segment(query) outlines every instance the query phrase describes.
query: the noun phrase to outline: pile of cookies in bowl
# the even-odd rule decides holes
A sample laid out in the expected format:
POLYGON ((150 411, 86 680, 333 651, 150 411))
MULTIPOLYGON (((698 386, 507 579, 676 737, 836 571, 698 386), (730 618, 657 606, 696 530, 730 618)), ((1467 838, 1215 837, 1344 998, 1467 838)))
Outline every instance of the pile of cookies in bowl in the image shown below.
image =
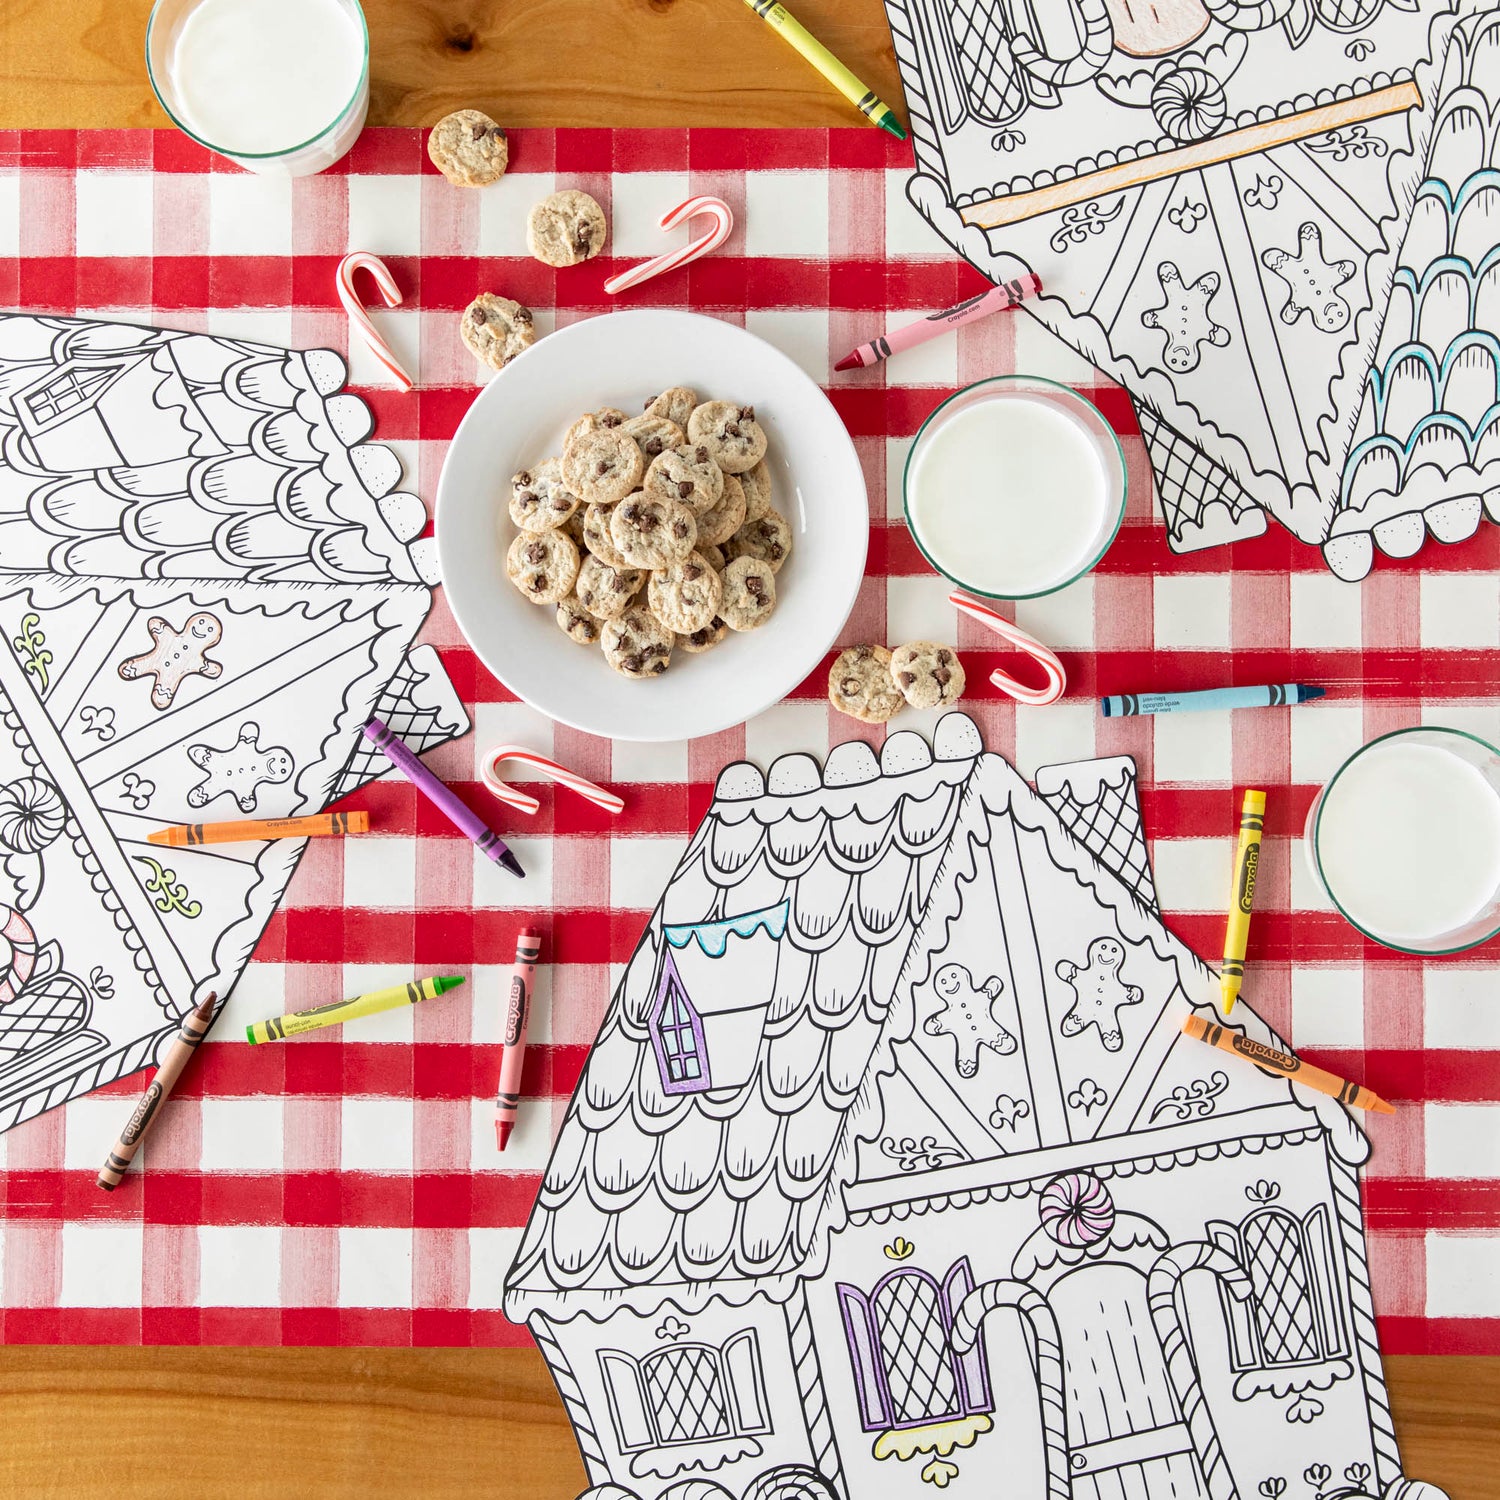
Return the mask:
POLYGON ((792 551, 792 526, 772 505, 772 478, 766 462, 767 438, 751 407, 724 400, 700 400, 693 390, 677 385, 651 398, 637 417, 609 407, 583 415, 568 428, 559 454, 540 459, 512 478, 507 512, 518 531, 506 554, 506 574, 531 603, 554 609, 558 629, 582 646, 599 646, 607 666, 628 679, 645 680, 664 675, 678 650, 692 655, 712 650, 732 634, 753 632, 769 620, 777 604, 777 576, 792 551))

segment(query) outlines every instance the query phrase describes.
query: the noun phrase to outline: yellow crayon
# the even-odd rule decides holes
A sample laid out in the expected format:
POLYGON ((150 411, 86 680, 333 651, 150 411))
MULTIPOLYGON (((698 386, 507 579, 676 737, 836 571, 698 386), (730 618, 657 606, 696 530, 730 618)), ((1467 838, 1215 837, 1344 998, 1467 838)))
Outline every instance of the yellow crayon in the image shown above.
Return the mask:
POLYGON ((746 4, 796 50, 872 122, 899 140, 906 141, 907 135, 891 108, 795 19, 783 5, 772 0, 745 0, 746 4))
POLYGON ((1258 869, 1266 800, 1265 791, 1247 790, 1244 795, 1221 972, 1221 1010, 1226 1017, 1231 1013, 1241 988, 1244 971, 1244 961, 1258 869))
POLYGON ((246 1035, 250 1043, 255 1044, 281 1039, 436 997, 465 982, 461 976, 444 976, 425 979, 291 1013, 247 1026, 246 1035))

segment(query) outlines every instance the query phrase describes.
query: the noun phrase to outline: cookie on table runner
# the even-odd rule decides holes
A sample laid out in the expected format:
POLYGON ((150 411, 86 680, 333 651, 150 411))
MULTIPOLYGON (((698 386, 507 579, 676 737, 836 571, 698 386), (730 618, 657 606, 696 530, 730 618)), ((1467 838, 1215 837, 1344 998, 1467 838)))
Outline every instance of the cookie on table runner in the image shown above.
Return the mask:
POLYGON ((646 403, 643 415, 663 417, 685 431, 692 412, 699 404, 697 394, 688 387, 673 387, 664 391, 646 403))
POLYGON ((707 627, 718 614, 723 590, 721 578, 705 557, 695 551, 682 561, 652 573, 647 584, 648 605, 653 615, 666 627, 680 636, 707 627))
POLYGON ((677 646, 682 650, 691 654, 701 654, 710 650, 723 642, 730 633, 727 625, 722 617, 716 616, 707 626, 685 635, 678 635, 677 646))
POLYGON ((508 141, 505 133, 496 121, 479 110, 463 109, 443 117, 430 131, 427 142, 427 152, 430 159, 452 185, 463 187, 482 187, 498 181, 505 173, 508 163, 508 141))
POLYGON ((579 571, 580 561, 577 549, 565 533, 554 530, 538 533, 521 532, 511 543, 506 556, 506 574, 524 596, 536 603, 556 603, 572 592, 579 571))
POLYGON ((954 649, 937 643, 920 641, 900 646, 891 654, 890 675, 908 704, 921 709, 944 707, 956 702, 962 695, 966 685, 965 672, 954 649))
POLYGON ((737 477, 727 473, 722 476, 723 491, 719 502, 711 509, 698 517, 699 540, 715 546, 724 546, 738 531, 744 523, 745 505, 744 491, 737 477))
POLYGON ((610 534, 610 519, 613 507, 591 505, 584 508, 582 525, 583 545, 588 553, 600 561, 617 569, 628 569, 632 566, 615 545, 610 534))
POLYGON ((699 405, 690 416, 687 431, 690 442, 708 446, 712 457, 726 473, 737 474, 751 469, 764 457, 768 437, 755 419, 755 408, 717 399, 699 405))
POLYGON ((757 629, 771 617, 776 604, 776 586, 774 572, 756 560, 747 557, 732 561, 726 565, 722 575, 722 597, 718 613, 729 628, 741 632, 757 629))
POLYGON ((756 521, 747 520, 725 543, 726 556, 732 559, 748 555, 764 562, 774 571, 779 571, 790 555, 792 544, 792 535, 789 523, 776 511, 770 510, 756 521))
POLYGON ((700 517, 718 504, 723 494, 725 477, 704 445, 677 448, 664 452, 651 461, 643 481, 643 489, 657 497, 678 500, 689 505, 700 517))
POLYGON ((631 608, 620 617, 605 622, 601 631, 603 654, 612 669, 624 676, 635 679, 659 676, 667 669, 676 639, 675 635, 652 616, 647 609, 631 608))
POLYGON ((620 427, 628 420, 627 414, 616 408, 606 407, 594 412, 586 413, 569 426, 564 435, 563 446, 565 451, 568 444, 578 434, 595 430, 601 427, 612 429, 620 427))
POLYGON ((597 645, 600 640, 602 624, 581 602, 576 592, 559 601, 556 607, 556 620, 559 627, 571 640, 583 645, 597 645))
POLYGON ((622 430, 628 433, 639 447, 648 465, 663 452, 680 448, 686 440, 684 431, 680 426, 662 417, 647 414, 629 419, 622 425, 622 430))
POLYGON ((891 652, 883 646, 863 644, 845 649, 837 658, 830 669, 828 681, 828 699, 837 710, 864 723, 879 724, 887 722, 906 706, 906 701, 890 674, 891 652))
POLYGON ((529 253, 542 263, 555 268, 563 268, 581 263, 598 254, 603 247, 607 233, 607 222, 602 208, 592 196, 579 190, 564 190, 553 194, 533 206, 527 220, 527 237, 529 253))
POLYGON ((516 474, 512 479, 509 512, 512 521, 523 531, 538 532, 561 528, 578 512, 582 501, 562 483, 560 459, 550 458, 533 468, 516 474))
POLYGON ((647 579, 644 572, 634 568, 620 568, 591 555, 582 560, 576 583, 576 593, 583 606, 600 620, 616 617, 628 607, 647 579))
POLYGON ((772 480, 767 463, 763 460, 738 476, 746 498, 746 521, 756 521, 771 511, 772 480))
POLYGON ((563 480, 567 487, 589 504, 615 505, 638 486, 646 467, 638 446, 619 428, 599 427, 576 433, 565 444, 561 468, 563 480))
POLYGON ((466 347, 481 362, 496 370, 501 369, 535 342, 536 332, 531 310, 519 302, 491 293, 482 293, 473 300, 462 316, 460 324, 460 336, 466 347))
POLYGON ((653 570, 669 567, 674 562, 686 559, 694 549, 697 538, 696 520, 690 508, 681 502, 647 495, 643 492, 616 507, 610 517, 610 535, 615 546, 631 566, 653 570))

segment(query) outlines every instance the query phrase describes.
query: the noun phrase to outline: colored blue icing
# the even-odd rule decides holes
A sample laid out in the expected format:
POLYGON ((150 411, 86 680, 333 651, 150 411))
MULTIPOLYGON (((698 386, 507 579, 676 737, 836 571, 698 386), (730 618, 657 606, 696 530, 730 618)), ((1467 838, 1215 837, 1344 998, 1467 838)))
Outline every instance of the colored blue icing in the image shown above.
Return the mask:
POLYGON ((695 938, 702 952, 709 957, 718 958, 724 955, 730 934, 748 938, 762 927, 773 940, 780 940, 784 935, 789 918, 789 900, 777 905, 710 923, 671 925, 663 927, 663 934, 672 948, 683 949, 695 938))

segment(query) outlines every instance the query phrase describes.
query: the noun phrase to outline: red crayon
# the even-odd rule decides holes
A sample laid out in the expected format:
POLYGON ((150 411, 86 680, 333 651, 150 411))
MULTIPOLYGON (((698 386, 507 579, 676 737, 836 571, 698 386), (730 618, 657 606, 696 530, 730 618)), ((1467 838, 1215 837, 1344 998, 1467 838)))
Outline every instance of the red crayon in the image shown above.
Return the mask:
POLYGON ((535 927, 526 927, 519 935, 506 1012, 504 1043, 497 1094, 495 1123, 498 1150, 503 1152, 514 1127, 518 1111, 528 1024, 534 989, 536 963, 540 956, 541 934, 535 927))

